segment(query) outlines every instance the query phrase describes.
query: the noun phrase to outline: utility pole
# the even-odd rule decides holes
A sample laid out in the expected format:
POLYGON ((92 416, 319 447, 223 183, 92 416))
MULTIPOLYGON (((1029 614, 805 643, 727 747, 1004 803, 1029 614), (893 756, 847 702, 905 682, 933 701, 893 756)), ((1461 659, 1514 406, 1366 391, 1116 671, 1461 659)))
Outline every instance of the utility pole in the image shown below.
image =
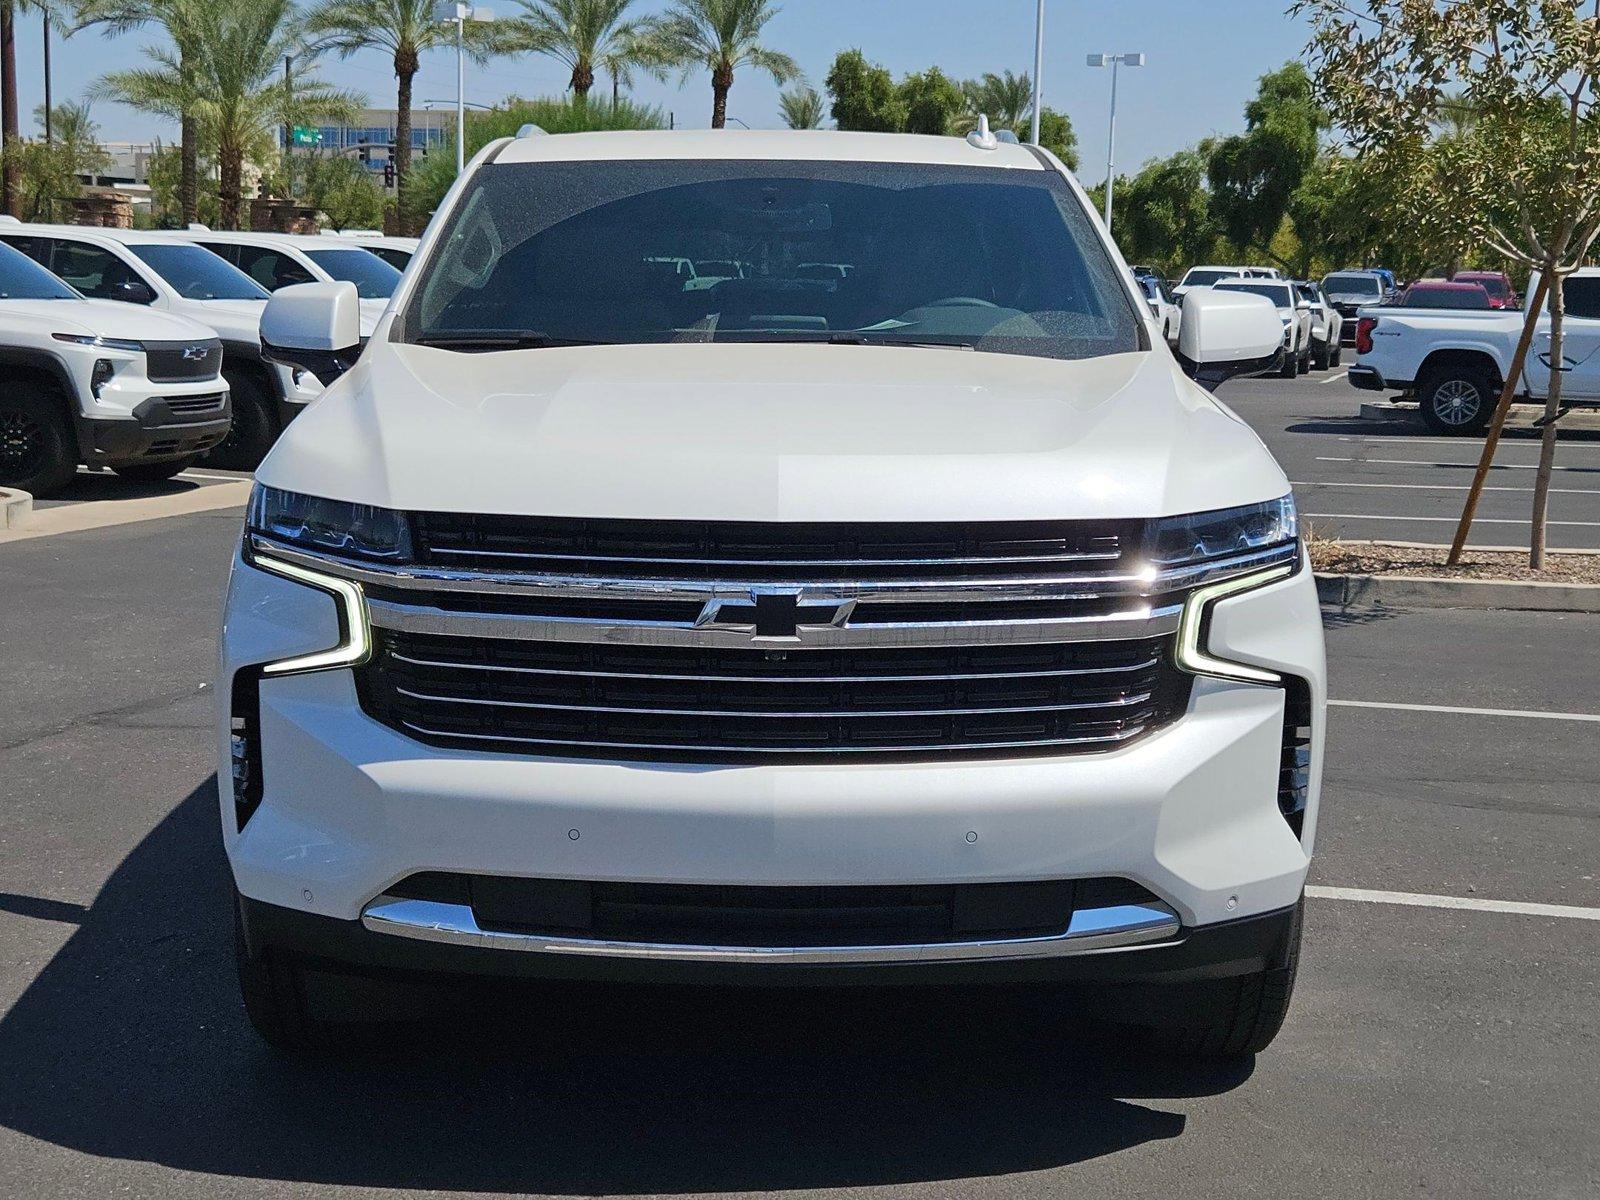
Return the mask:
POLYGON ((1036 19, 1036 43, 1035 48, 1030 142, 1037 147, 1040 143, 1043 97, 1042 78, 1044 54, 1044 32, 1045 0, 1037 0, 1036 19))
POLYGON ((292 201, 294 195, 293 164, 292 63, 293 59, 291 55, 284 55, 285 122, 283 129, 284 149, 285 198, 292 201))
POLYGON ((1146 66, 1146 56, 1142 52, 1119 54, 1091 54, 1086 57, 1087 66, 1096 68, 1111 67, 1112 71, 1110 114, 1108 136, 1106 188, 1104 206, 1104 222, 1109 232, 1112 222, 1114 178, 1114 152, 1118 71, 1119 65, 1128 65, 1131 69, 1146 66))
POLYGON ((46 145, 51 144, 53 140, 53 120, 50 23, 49 11, 44 11, 42 18, 43 48, 44 138, 46 145))

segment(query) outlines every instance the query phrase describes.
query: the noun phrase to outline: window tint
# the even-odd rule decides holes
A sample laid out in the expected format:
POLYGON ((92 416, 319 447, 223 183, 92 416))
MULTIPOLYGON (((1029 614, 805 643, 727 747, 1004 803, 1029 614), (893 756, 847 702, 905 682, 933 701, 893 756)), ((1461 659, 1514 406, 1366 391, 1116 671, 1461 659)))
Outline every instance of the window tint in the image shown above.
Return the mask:
POLYGON ((365 249, 355 248, 311 249, 306 251, 308 257, 336 280, 352 282, 357 286, 358 295, 364 299, 387 299, 392 295, 401 278, 400 272, 365 249))
POLYGON ((412 257, 412 252, 396 247, 374 246, 367 248, 370 252, 382 259, 397 270, 403 272, 412 257))
POLYGON ((0 241, 30 258, 40 265, 48 268, 50 257, 50 245, 48 241, 39 237, 20 235, 0 235, 0 241))
POLYGON ((76 293, 29 257, 8 245, 0 245, 0 299, 77 299, 76 293))
POLYGON ((1223 279, 1239 278, 1239 272, 1231 270, 1199 269, 1191 269, 1181 282, 1186 286, 1206 286, 1214 284, 1223 279))
POLYGON ((163 244, 141 243, 131 246, 133 253, 152 268, 185 299, 205 301, 222 299, 263 300, 267 294, 236 268, 200 246, 176 242, 163 244))
POLYGON ((968 345, 988 351, 1073 359, 1140 349, 1142 325, 1086 211, 1055 172, 852 162, 687 160, 510 164, 480 168, 441 235, 423 287, 406 315, 407 334, 418 341, 458 333, 540 334, 553 340, 610 342, 828 340, 968 345), (740 263, 744 277, 700 276, 694 262, 740 263), (819 279, 799 268, 818 263, 847 265, 844 274, 819 279))
POLYGON ((274 291, 284 286, 318 281, 311 271, 285 253, 268 248, 246 245, 237 245, 238 265, 241 270, 257 283, 269 291, 274 291))
POLYGON ((1404 295, 1401 306, 1446 309, 1486 309, 1490 307, 1488 295, 1480 288, 1435 288, 1412 286, 1404 295))
POLYGON ((1289 286, 1279 283, 1239 281, 1225 281, 1217 285, 1217 290, 1245 292, 1267 298, 1280 308, 1292 307, 1295 302, 1291 299, 1289 286))
POLYGON ((1568 316, 1584 319, 1600 319, 1600 276, 1573 276, 1568 278, 1563 289, 1566 312, 1568 316))
POLYGON ((1382 291, 1382 283, 1376 276, 1352 273, 1340 274, 1335 273, 1323 278, 1323 288, 1330 293, 1349 294, 1380 295, 1382 291))
POLYGON ((109 251, 88 244, 58 239, 48 239, 54 242, 50 266, 53 273, 85 296, 102 299, 119 299, 117 289, 122 283, 142 282, 134 270, 109 251))

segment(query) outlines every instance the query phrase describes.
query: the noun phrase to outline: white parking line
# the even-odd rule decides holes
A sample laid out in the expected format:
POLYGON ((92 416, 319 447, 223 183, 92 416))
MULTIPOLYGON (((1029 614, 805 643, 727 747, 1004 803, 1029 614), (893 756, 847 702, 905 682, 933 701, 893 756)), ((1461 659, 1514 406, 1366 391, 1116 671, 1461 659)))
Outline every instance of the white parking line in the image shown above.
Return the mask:
POLYGON ((182 479, 233 483, 234 482, 249 482, 251 477, 247 474, 233 475, 214 474, 191 470, 186 470, 175 477, 182 479))
MULTIPOLYGON (((1402 465, 1476 470, 1477 462, 1455 462, 1424 460, 1410 460, 1341 456, 1318 456, 1316 461, 1354 463, 1377 465, 1402 465)), ((1561 465, 1553 465, 1552 470, 1588 473, 1600 473, 1600 467, 1561 465)), ((1521 464, 1497 463, 1492 465, 1491 470, 1537 470, 1537 464, 1521 464)))
POLYGON ((1451 909, 1592 921, 1600 921, 1600 908, 1448 896, 1314 885, 1308 885, 1304 891, 1310 897, 1404 906, 1451 909))
POLYGON ((1467 707, 1406 703, 1329 699, 1329 707, 1342 707, 1465 715, 1535 719, 1595 723, 1600 723, 1600 714, 1467 707))
POLYGON ((1319 381, 1324 384, 1332 383, 1342 381, 1347 378, 1348 372, 1347 370, 1319 381))
MULTIPOLYGON (((1324 487, 1447 491, 1470 491, 1470 485, 1418 484, 1345 481, 1292 481, 1293 487, 1324 487)), ((1534 489, 1530 487, 1498 486, 1486 486, 1481 490, 1492 492, 1509 492, 1531 494, 1534 489)), ((1600 489, 1561 489, 1551 488, 1550 494, 1581 495, 1600 495, 1600 489)))
MULTIPOLYGON (((1424 516, 1400 516, 1381 514, 1320 513, 1307 512, 1301 515, 1309 518, 1358 520, 1459 523, 1459 516, 1428 517, 1424 516)), ((1523 519, 1501 519, 1477 517, 1473 520, 1475 525, 1495 524, 1500 525, 1528 525, 1530 521, 1523 519)), ((1549 527, 1600 527, 1600 521, 1560 521, 1552 520, 1546 522, 1549 527)))

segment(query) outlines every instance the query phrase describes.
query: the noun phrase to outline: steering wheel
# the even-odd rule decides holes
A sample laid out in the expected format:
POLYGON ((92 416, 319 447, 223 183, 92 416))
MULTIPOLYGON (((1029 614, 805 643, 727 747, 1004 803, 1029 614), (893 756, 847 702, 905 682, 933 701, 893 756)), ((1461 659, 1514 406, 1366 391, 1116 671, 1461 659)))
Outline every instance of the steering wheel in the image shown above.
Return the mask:
POLYGON ((991 301, 977 297, 965 296, 957 296, 943 298, 928 302, 920 306, 925 308, 946 307, 971 307, 993 309, 997 309, 1001 306, 991 301))

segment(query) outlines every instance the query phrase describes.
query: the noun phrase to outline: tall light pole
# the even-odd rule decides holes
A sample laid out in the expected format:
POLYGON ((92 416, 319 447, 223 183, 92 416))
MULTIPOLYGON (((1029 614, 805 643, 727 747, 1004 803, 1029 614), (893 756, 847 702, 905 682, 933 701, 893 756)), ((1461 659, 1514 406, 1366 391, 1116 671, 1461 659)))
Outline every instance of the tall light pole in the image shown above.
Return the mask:
POLYGON ((1036 146, 1040 145, 1043 92, 1042 87, 1042 79, 1044 52, 1044 30, 1045 0, 1037 0, 1036 19, 1036 38, 1034 66, 1030 142, 1036 146))
POLYGON ((457 57, 456 124, 456 163, 458 176, 464 171, 465 155, 465 104, 464 93, 465 69, 464 29, 468 21, 488 22, 494 20, 494 13, 489 9, 456 0, 448 0, 435 8, 435 19, 443 23, 453 23, 455 27, 457 57))
POLYGON ((1114 178, 1114 157, 1118 67, 1127 64, 1131 69, 1146 66, 1146 56, 1142 53, 1126 53, 1121 54, 1089 54, 1086 59, 1088 66, 1096 68, 1111 67, 1112 71, 1111 100, 1108 139, 1106 189, 1104 207, 1104 221, 1108 231, 1111 227, 1112 217, 1114 178))

